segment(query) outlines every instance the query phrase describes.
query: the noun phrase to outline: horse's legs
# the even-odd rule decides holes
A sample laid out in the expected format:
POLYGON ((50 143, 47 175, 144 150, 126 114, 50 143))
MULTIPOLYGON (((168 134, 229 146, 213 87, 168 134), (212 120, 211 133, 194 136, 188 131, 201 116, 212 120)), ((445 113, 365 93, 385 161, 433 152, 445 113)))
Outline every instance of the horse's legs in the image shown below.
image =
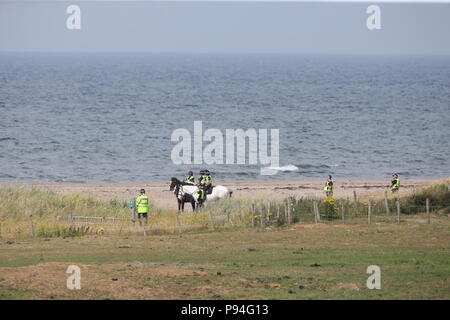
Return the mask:
POLYGON ((193 200, 191 200, 192 211, 195 212, 195 201, 193 200))
POLYGON ((180 213, 181 207, 181 202, 178 198, 178 210, 180 213))
POLYGON ((183 201, 181 201, 181 209, 182 207, 181 211, 184 212, 184 208, 185 202, 183 201))

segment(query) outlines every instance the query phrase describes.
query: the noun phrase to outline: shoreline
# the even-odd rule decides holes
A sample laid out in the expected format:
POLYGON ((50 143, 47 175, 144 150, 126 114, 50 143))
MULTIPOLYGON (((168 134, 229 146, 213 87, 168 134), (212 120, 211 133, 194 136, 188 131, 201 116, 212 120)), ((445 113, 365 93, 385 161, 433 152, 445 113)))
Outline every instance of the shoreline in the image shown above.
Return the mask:
MULTIPOLYGON (((158 207, 166 209, 177 209, 177 202, 175 196, 169 189, 169 182, 117 183, 105 183, 54 183, 32 184, 10 184, 2 186, 23 186, 48 189, 63 194, 78 193, 105 200, 116 199, 127 201, 137 196, 140 189, 144 188, 152 201, 158 207)), ((271 181, 215 181, 215 185, 223 185, 230 188, 233 192, 233 198, 242 199, 262 199, 279 200, 290 196, 301 197, 325 197, 323 190, 324 181, 320 180, 275 180, 271 181)), ((383 180, 357 179, 346 179, 342 180, 334 180, 334 197, 353 199, 353 191, 356 191, 358 198, 378 198, 384 196, 384 191, 388 189, 389 181, 383 180)), ((447 179, 401 179, 400 196, 413 192, 415 188, 425 186, 447 179)))

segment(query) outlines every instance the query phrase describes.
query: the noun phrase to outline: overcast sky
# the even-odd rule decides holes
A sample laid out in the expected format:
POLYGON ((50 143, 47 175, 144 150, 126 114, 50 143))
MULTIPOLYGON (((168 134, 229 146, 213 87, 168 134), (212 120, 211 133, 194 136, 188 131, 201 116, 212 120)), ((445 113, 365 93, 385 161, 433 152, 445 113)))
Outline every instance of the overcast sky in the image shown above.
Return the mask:
POLYGON ((260 2, 252 1, 242 2, 232 1, 228 2, 208 1, 199 2, 181 1, 176 2, 132 1, 40 1, 0 0, 0 51, 41 51, 176 52, 210 52, 233 53, 239 52, 296 53, 350 53, 375 54, 450 54, 450 3, 428 3, 424 4, 373 2, 381 7, 381 30, 368 30, 366 8, 373 3, 357 1, 343 3, 323 2, 260 2), (81 30, 68 30, 66 26, 66 8, 71 4, 77 4, 81 9, 81 30))

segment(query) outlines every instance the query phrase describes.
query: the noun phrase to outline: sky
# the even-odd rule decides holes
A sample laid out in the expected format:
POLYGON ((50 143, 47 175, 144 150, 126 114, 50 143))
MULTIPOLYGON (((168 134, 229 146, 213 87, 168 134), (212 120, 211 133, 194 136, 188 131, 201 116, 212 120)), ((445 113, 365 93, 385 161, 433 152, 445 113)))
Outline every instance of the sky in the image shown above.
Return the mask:
POLYGON ((364 2, 355 0, 346 2, 324 1, 213 1, 107 1, 75 0, 71 1, 51 0, 44 1, 34 0, 0 0, 0 51, 129 52, 159 52, 238 53, 290 53, 313 54, 439 54, 450 55, 450 1, 435 1, 423 3, 405 3, 401 0, 391 1, 364 2), (66 26, 67 15, 66 10, 70 4, 77 4, 81 10, 81 30, 69 30, 66 26), (365 24, 369 15, 365 11, 370 4, 378 4, 381 10, 381 29, 369 30, 365 24))

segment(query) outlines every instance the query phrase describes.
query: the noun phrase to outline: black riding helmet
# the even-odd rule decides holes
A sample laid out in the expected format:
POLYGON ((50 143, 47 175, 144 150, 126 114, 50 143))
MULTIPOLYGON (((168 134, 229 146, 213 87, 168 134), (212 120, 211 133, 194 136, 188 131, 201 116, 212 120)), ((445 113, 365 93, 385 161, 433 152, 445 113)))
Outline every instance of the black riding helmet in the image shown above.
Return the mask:
POLYGON ((141 189, 140 192, 142 194, 146 193, 145 192, 145 189, 141 189))

